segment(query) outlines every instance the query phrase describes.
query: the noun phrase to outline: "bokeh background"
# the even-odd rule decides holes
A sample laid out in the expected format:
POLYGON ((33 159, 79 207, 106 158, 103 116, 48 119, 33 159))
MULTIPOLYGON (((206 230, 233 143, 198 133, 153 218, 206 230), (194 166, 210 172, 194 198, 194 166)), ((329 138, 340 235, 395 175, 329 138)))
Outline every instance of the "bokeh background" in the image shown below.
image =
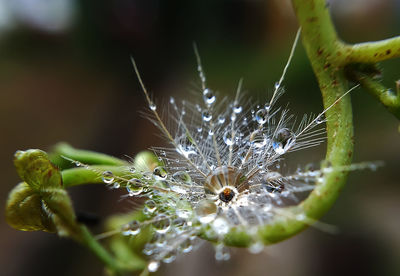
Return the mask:
MULTIPOLYGON (((245 89, 254 102, 266 100, 286 61, 297 27, 289 0, 218 1, 104 0, 93 1, 73 0, 0 0, 0 163, 1 169, 0 204, 4 207, 8 192, 20 181, 12 164, 13 154, 18 149, 39 148, 47 151, 58 141, 65 141, 76 147, 107 153, 118 157, 131 156, 144 149, 165 144, 158 136, 155 127, 138 113, 147 108, 128 56, 134 56, 147 86, 159 104, 166 103, 171 95, 180 98, 190 97, 187 91, 198 80, 192 42, 196 41, 201 54, 209 85, 223 95, 233 95, 239 78, 243 76, 245 89)), ((206 245, 199 250, 161 268, 159 275, 400 275, 400 185, 399 181, 400 149, 399 122, 368 94, 359 89, 351 94, 354 105, 355 143, 354 161, 384 160, 386 165, 375 172, 361 171, 351 173, 347 185, 337 202, 322 221, 339 227, 340 232, 334 236, 312 228, 289 240, 267 248, 263 254, 252 255, 244 249, 232 250, 231 260, 223 263, 215 262, 212 248, 206 245)), ((90 253, 72 241, 46 233, 17 231, 6 225, 3 210, 0 214, 0 275, 103 275, 103 266, 90 253)), ((330 4, 334 20, 340 35, 347 43, 381 39, 400 34, 400 2, 396 0, 331 0, 330 4)), ((300 115, 323 110, 319 90, 303 48, 299 45, 284 84, 287 91, 280 102, 283 106, 289 102, 294 113, 300 115)), ((94 213, 103 218, 110 214, 130 210, 131 204, 120 200, 121 193, 99 186, 76 187, 69 191, 76 210, 94 213)), ((304 151, 293 157, 292 164, 318 163, 324 156, 325 144, 317 149, 304 151)), ((382 62, 385 84, 394 88, 394 81, 400 78, 399 61, 382 62)), ((101 226, 92 227, 93 232, 101 232, 101 226)))

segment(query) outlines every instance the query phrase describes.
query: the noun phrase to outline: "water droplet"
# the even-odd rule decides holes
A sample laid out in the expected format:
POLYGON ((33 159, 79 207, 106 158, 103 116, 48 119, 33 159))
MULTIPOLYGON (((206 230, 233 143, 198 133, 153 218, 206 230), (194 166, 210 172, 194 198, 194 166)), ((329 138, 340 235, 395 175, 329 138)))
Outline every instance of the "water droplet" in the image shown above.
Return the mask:
POLYGON ((192 154, 195 155, 197 155, 197 153, 192 146, 187 144, 185 145, 180 144, 176 150, 177 150, 177 152, 187 158, 192 154))
POLYGON ((296 220, 301 221, 305 221, 307 218, 305 214, 299 214, 297 215, 296 216, 296 220))
POLYGON ((202 119, 207 122, 208 122, 212 119, 212 115, 208 110, 204 110, 202 113, 202 119))
POLYGON ((271 108, 270 103, 266 103, 264 106, 264 109, 268 112, 269 112, 271 108))
POLYGON ((152 200, 147 200, 144 205, 143 212, 144 214, 149 215, 153 214, 155 211, 157 207, 156 203, 152 200))
POLYGON ((192 241, 190 239, 186 239, 185 241, 180 244, 180 248, 179 248, 182 253, 189 253, 193 248, 192 241))
POLYGON ((198 133, 202 132, 202 127, 198 127, 197 130, 197 132, 200 132, 198 133))
POLYGON ((252 243, 248 249, 249 252, 253 254, 258 254, 263 251, 264 247, 263 243, 259 241, 258 242, 254 242, 253 245, 252 243))
POLYGON ((172 97, 170 97, 170 104, 175 104, 175 99, 172 97))
POLYGON ((202 110, 201 106, 198 104, 196 104, 195 107, 198 112, 201 112, 202 110))
POLYGON ((160 166, 156 167, 153 171, 153 175, 156 181, 157 180, 163 180, 167 179, 168 174, 167 173, 167 172, 164 167, 160 166))
POLYGON ((278 83, 277 81, 274 86, 275 90, 279 89, 280 85, 279 81, 278 83))
POLYGON ((227 221, 223 218, 222 217, 218 217, 213 221, 212 226, 213 230, 219 235, 221 236, 227 234, 229 231, 229 225, 227 221))
POLYGON ((142 251, 145 255, 149 256, 153 254, 154 252, 154 248, 155 248, 154 244, 148 243, 146 245, 145 243, 144 249, 142 251))
POLYGON ((190 216, 191 212, 187 210, 182 209, 178 209, 177 208, 176 213, 179 218, 186 219, 188 219, 190 216))
POLYGON ((144 188, 143 185, 140 180, 134 178, 128 181, 126 188, 129 195, 130 196, 134 196, 138 195, 142 193, 144 188))
POLYGON ((118 182, 114 182, 113 187, 115 189, 119 189, 120 187, 120 183, 118 182))
POLYGON ((204 224, 208 224, 209 223, 215 219, 217 215, 217 208, 216 204, 212 201, 210 200, 204 199, 199 202, 195 208, 195 212, 200 223, 204 224))
POLYGON ((186 219, 178 217, 179 218, 174 219, 172 223, 174 232, 175 233, 178 235, 179 235, 184 232, 188 230, 189 230, 189 224, 188 224, 186 219))
POLYGON ((164 257, 162 261, 165 263, 172 263, 176 258, 177 253, 175 249, 173 249, 169 251, 164 257))
POLYGON ((223 139, 226 145, 230 146, 234 144, 234 137, 232 137, 232 133, 230 132, 226 132, 223 137, 223 139))
POLYGON ((172 191, 179 194, 187 194, 187 188, 183 186, 181 186, 178 184, 171 184, 170 187, 171 191, 172 191))
POLYGON ((388 95, 394 97, 392 96, 396 96, 396 95, 393 89, 390 88, 386 90, 386 92, 388 95))
POLYGON ((271 171, 269 172, 263 177, 265 181, 274 181, 282 179, 282 175, 278 172, 275 171, 271 171))
POLYGON ((267 138, 266 138, 261 130, 256 130, 258 131, 254 131, 251 135, 250 140, 252 147, 257 148, 255 149, 260 149, 264 147, 267 143, 267 138))
POLYGON ((268 112, 264 109, 261 109, 257 111, 255 115, 256 120, 258 124, 262 125, 266 123, 267 121, 268 116, 268 112))
POLYGON ((226 261, 230 259, 230 254, 228 248, 227 248, 222 244, 217 244, 215 248, 216 252, 215 253, 215 259, 218 261, 226 261))
POLYGON ((109 184, 113 183, 113 182, 115 178, 112 172, 110 171, 104 171, 102 174, 102 179, 104 183, 109 184))
POLYGON ((225 121, 225 117, 223 115, 219 115, 218 118, 218 122, 219 124, 223 124, 225 121))
POLYGON ((318 115, 315 119, 315 123, 317 124, 320 124, 326 121, 325 120, 325 119, 323 114, 318 115))
POLYGON ((233 108, 233 112, 236 114, 238 114, 242 112, 242 106, 237 106, 236 104, 233 108))
POLYGON ((286 128, 282 128, 277 132, 273 142, 272 144, 274 151, 278 154, 283 154, 294 144, 295 140, 295 136, 293 132, 286 128))
POLYGON ((191 178, 189 174, 187 172, 183 171, 178 171, 172 175, 172 178, 174 181, 188 184, 191 183, 191 178))
POLYGON ((214 134, 214 132, 211 128, 208 133, 209 136, 213 136, 214 134))
POLYGON ((140 230, 140 223, 137 221, 135 220, 127 224, 123 225, 121 230, 123 235, 127 235, 125 236, 131 235, 135 235, 139 234, 140 230))
POLYGON ((159 269, 160 265, 160 262, 156 261, 150 261, 147 267, 149 272, 155 272, 159 269))
POLYGON ((155 218, 153 223, 152 223, 154 230, 158 233, 163 234, 167 232, 170 228, 171 222, 170 218, 163 214, 161 214, 155 218))
POLYGON ((156 109, 156 105, 154 103, 150 103, 149 106, 149 108, 153 111, 157 110, 156 109))
POLYGON ((263 177, 263 184, 268 193, 280 193, 283 191, 285 186, 284 185, 282 181, 283 177, 282 176, 279 172, 274 171, 270 171, 265 175, 263 177))
POLYGON ((203 95, 203 99, 206 104, 210 106, 211 105, 216 102, 216 98, 212 90, 207 88, 205 90, 204 88, 203 95))
POLYGON ((155 234, 154 232, 152 239, 151 238, 151 243, 158 247, 162 247, 161 248, 166 246, 168 241, 167 240, 167 236, 165 234, 161 234, 157 232, 155 234))

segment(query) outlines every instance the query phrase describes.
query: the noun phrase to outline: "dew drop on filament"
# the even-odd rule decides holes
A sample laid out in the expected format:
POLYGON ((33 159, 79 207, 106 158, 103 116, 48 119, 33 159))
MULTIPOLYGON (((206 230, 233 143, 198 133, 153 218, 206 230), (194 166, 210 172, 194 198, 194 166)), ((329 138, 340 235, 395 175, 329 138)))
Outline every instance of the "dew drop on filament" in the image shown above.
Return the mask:
POLYGON ((272 144, 274 151, 278 154, 284 154, 291 146, 295 141, 295 137, 294 133, 290 130, 286 128, 281 128, 276 134, 274 140, 272 144))
POLYGON ((209 122, 212 118, 212 114, 207 110, 206 110, 202 112, 202 118, 205 122, 209 122))
POLYGON ((135 196, 141 194, 143 191, 143 187, 141 182, 137 179, 134 178, 128 181, 126 188, 129 196, 135 196))
POLYGON ((187 172, 183 171, 178 171, 172 175, 172 179, 177 182, 188 184, 191 182, 191 178, 189 174, 187 172))
POLYGON ((219 115, 218 118, 218 122, 219 124, 223 124, 225 121, 225 117, 223 115, 219 115))
POLYGON ((253 132, 251 136, 250 140, 252 147, 256 148, 257 149, 263 148, 267 143, 267 139, 266 138, 262 132, 261 130, 256 130, 258 131, 253 132))
POLYGON ((216 204, 213 201, 205 199, 199 202, 196 207, 195 210, 197 217, 200 223, 205 224, 209 223, 215 219, 217 215, 217 208, 216 204))
POLYGON ((212 90, 207 88, 205 90, 204 88, 203 95, 203 99, 205 103, 209 106, 213 104, 214 102, 215 104, 216 98, 212 90))
POLYGON ((136 220, 133 221, 127 224, 123 225, 121 230, 123 235, 127 235, 125 236, 131 235, 135 235, 139 234, 140 230, 140 223, 136 220))
POLYGON ((160 265, 161 264, 157 261, 150 261, 147 267, 149 272, 155 272, 159 269, 160 265))
POLYGON ((156 109, 156 105, 153 103, 152 102, 149 106, 150 110, 155 111, 156 109))
POLYGON ((168 175, 167 172, 164 167, 160 166, 156 167, 153 171, 153 175, 156 181, 157 180, 164 180, 166 179, 168 175))
POLYGON ((154 230, 158 233, 163 234, 167 232, 169 230, 171 223, 171 222, 170 218, 163 214, 161 214, 155 218, 153 224, 152 223, 154 230))
POLYGON ((147 200, 144 205, 143 212, 145 215, 149 215, 149 216, 153 214, 155 212, 156 208, 157 207, 155 202, 154 201, 150 199, 151 200, 147 200))
POLYGON ((230 132, 226 132, 223 137, 223 139, 226 145, 230 146, 234 144, 234 137, 232 137, 232 133, 230 132))
POLYGON ((242 106, 237 106, 236 104, 233 108, 233 112, 237 114, 241 113, 242 111, 242 106))
POLYGON ((267 110, 263 109, 261 109, 257 111, 255 115, 255 118, 258 124, 262 125, 266 123, 267 122, 267 118, 268 114, 267 110))
POLYGON ((164 256, 164 258, 162 260, 163 262, 169 264, 167 263, 171 263, 176 259, 177 253, 175 249, 174 249, 170 251, 164 256))
POLYGON ((110 171, 104 171, 102 174, 102 178, 103 182, 107 184, 111 184, 113 183, 115 178, 112 172, 110 171))
POLYGON ((225 218, 219 217, 213 221, 212 226, 213 230, 215 231, 217 235, 222 235, 220 236, 227 234, 229 231, 229 225, 225 218))
POLYGON ((317 116, 315 120, 316 125, 317 124, 320 124, 324 122, 325 121, 324 116, 325 115, 321 114, 317 116))

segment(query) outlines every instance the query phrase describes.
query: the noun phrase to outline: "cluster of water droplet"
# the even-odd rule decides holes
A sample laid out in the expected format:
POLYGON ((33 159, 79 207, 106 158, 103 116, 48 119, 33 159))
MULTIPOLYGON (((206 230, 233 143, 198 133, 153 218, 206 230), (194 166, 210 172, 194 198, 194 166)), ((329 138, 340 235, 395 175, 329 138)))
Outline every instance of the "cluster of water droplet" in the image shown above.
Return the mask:
MULTIPOLYGON (((263 246, 257 233, 257 226, 268 224, 275 215, 274 208, 287 205, 289 201, 296 202, 296 193, 313 190, 313 185, 322 175, 313 171, 297 171, 293 174, 283 175, 279 170, 283 155, 292 150, 320 143, 319 137, 309 142, 303 140, 303 133, 308 133, 307 127, 314 126, 324 121, 322 116, 312 119, 304 119, 296 131, 292 130, 291 118, 285 110, 281 111, 272 108, 273 101, 252 109, 240 99, 239 93, 231 104, 225 99, 218 100, 218 96, 210 88, 204 88, 202 94, 202 104, 190 104, 184 100, 179 107, 174 98, 169 99, 175 114, 174 119, 177 123, 174 133, 171 140, 172 148, 154 149, 162 166, 157 166, 150 172, 140 172, 131 167, 123 177, 114 174, 110 171, 102 172, 102 181, 113 188, 125 188, 129 197, 146 197, 142 210, 145 220, 134 220, 122 226, 120 231, 123 235, 131 237, 139 235, 143 228, 149 227, 153 233, 152 239, 144 246, 143 253, 149 257, 148 270, 152 272, 156 271, 162 262, 167 263, 174 261, 177 255, 190 252, 198 243, 197 236, 202 233, 216 241, 216 260, 228 260, 230 255, 223 243, 225 235, 233 229, 253 233, 254 241, 248 249, 253 253, 261 252, 263 246)), ((150 110, 156 113, 157 107, 151 102, 149 106, 150 110)), ((321 132, 310 132, 315 136, 321 132)))
POLYGON ((322 113, 316 117, 305 117, 296 127, 293 118, 286 110, 273 107, 282 91, 279 81, 276 85, 271 100, 262 105, 253 106, 242 99, 240 81, 235 99, 231 101, 218 95, 206 85, 206 79, 198 56, 198 69, 202 85, 200 102, 195 104, 185 101, 179 103, 172 97, 169 102, 173 113, 168 115, 176 124, 171 132, 161 120, 156 105, 152 102, 143 86, 150 110, 156 119, 154 121, 168 139, 171 148, 154 148, 161 165, 157 166, 150 172, 139 172, 132 168, 123 177, 117 176, 108 170, 102 173, 103 182, 114 188, 126 188, 128 197, 146 197, 142 210, 145 219, 140 221, 134 220, 121 227, 120 231, 123 235, 133 237, 141 234, 143 228, 149 228, 153 233, 151 240, 143 247, 143 253, 149 257, 148 270, 152 272, 156 271, 162 262, 170 263, 180 254, 190 252, 197 244, 197 236, 201 234, 215 241, 216 260, 229 260, 229 253, 224 245, 224 238, 232 229, 245 232, 252 237, 253 241, 249 247, 250 252, 257 253, 263 249, 263 244, 258 234, 258 227, 270 223, 280 207, 298 203, 297 194, 312 190, 314 183, 321 180, 323 171, 303 170, 284 174, 280 169, 287 153, 319 144, 322 140, 323 128, 315 128, 325 121, 322 113))

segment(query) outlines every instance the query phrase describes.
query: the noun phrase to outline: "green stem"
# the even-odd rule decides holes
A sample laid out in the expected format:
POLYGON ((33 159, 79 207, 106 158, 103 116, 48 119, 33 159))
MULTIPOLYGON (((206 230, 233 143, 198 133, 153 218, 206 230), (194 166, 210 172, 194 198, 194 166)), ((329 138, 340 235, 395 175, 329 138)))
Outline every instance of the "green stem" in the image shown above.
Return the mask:
MULTIPOLYGON (((333 103, 348 90, 347 82, 343 70, 343 44, 339 42, 329 14, 330 13, 324 0, 292 0, 295 11, 302 29, 302 40, 320 87, 325 109, 333 103)), ((287 208, 288 216, 276 216, 274 223, 265 226, 261 233, 266 243, 274 243, 290 237, 307 227, 311 220, 317 220, 328 211, 338 196, 345 183, 347 173, 337 171, 326 175, 323 181, 317 184, 312 193, 299 206, 287 208), (304 217, 304 222, 298 219, 304 217)), ((350 97, 346 96, 326 112, 327 120, 327 148, 326 159, 333 167, 346 165, 350 164, 353 150, 353 136, 352 113, 350 97)))
POLYGON ((127 171, 127 166, 113 166, 99 165, 90 166, 90 169, 82 167, 67 169, 62 171, 62 176, 64 188, 81 185, 88 184, 100 184, 100 183, 104 184, 103 179, 102 181, 101 173, 105 171, 110 171, 116 176, 122 176, 126 175, 127 171))
POLYGON ((400 57, 400 35, 395 37, 375 42, 369 42, 361 43, 350 45, 344 45, 345 49, 345 61, 347 64, 354 63, 375 63, 386 60, 394 58, 400 57))
MULTIPOLYGON (((332 23, 325 0, 292 0, 295 11, 302 29, 302 41, 315 74, 317 78, 322 95, 325 109, 332 105, 338 98, 348 91, 348 84, 344 72, 344 44, 339 41, 332 23)), ((282 208, 270 223, 262 227, 259 232, 265 244, 275 243, 291 237, 309 226, 312 222, 317 220, 328 211, 337 198, 345 183, 347 172, 335 171, 325 175, 323 181, 319 182, 309 196, 297 206, 282 208)), ((325 112, 327 117, 327 146, 326 163, 339 167, 350 165, 353 151, 353 135, 352 112, 350 97, 346 96, 325 112)), ((233 231, 226 236, 224 241, 227 245, 238 246, 248 246, 252 241, 249 235, 240 231, 233 231)))
POLYGON ((349 72, 352 78, 361 84, 363 88, 364 88, 372 95, 380 101, 385 107, 390 112, 396 116, 400 121, 400 94, 398 90, 396 94, 393 90, 387 88, 379 82, 364 74, 355 70, 349 72))
POLYGON ((59 143, 55 145, 50 155, 50 158, 52 162, 62 168, 68 168, 72 166, 71 162, 63 158, 63 156, 71 159, 77 161, 90 165, 100 164, 102 165, 121 166, 128 165, 128 162, 121 160, 121 159, 104 154, 91 151, 85 150, 76 149, 65 143, 59 143))
POLYGON ((81 226, 81 234, 79 242, 85 246, 100 259, 109 270, 114 274, 121 275, 124 270, 124 268, 118 264, 118 263, 98 241, 94 238, 90 232, 85 226, 81 226))

